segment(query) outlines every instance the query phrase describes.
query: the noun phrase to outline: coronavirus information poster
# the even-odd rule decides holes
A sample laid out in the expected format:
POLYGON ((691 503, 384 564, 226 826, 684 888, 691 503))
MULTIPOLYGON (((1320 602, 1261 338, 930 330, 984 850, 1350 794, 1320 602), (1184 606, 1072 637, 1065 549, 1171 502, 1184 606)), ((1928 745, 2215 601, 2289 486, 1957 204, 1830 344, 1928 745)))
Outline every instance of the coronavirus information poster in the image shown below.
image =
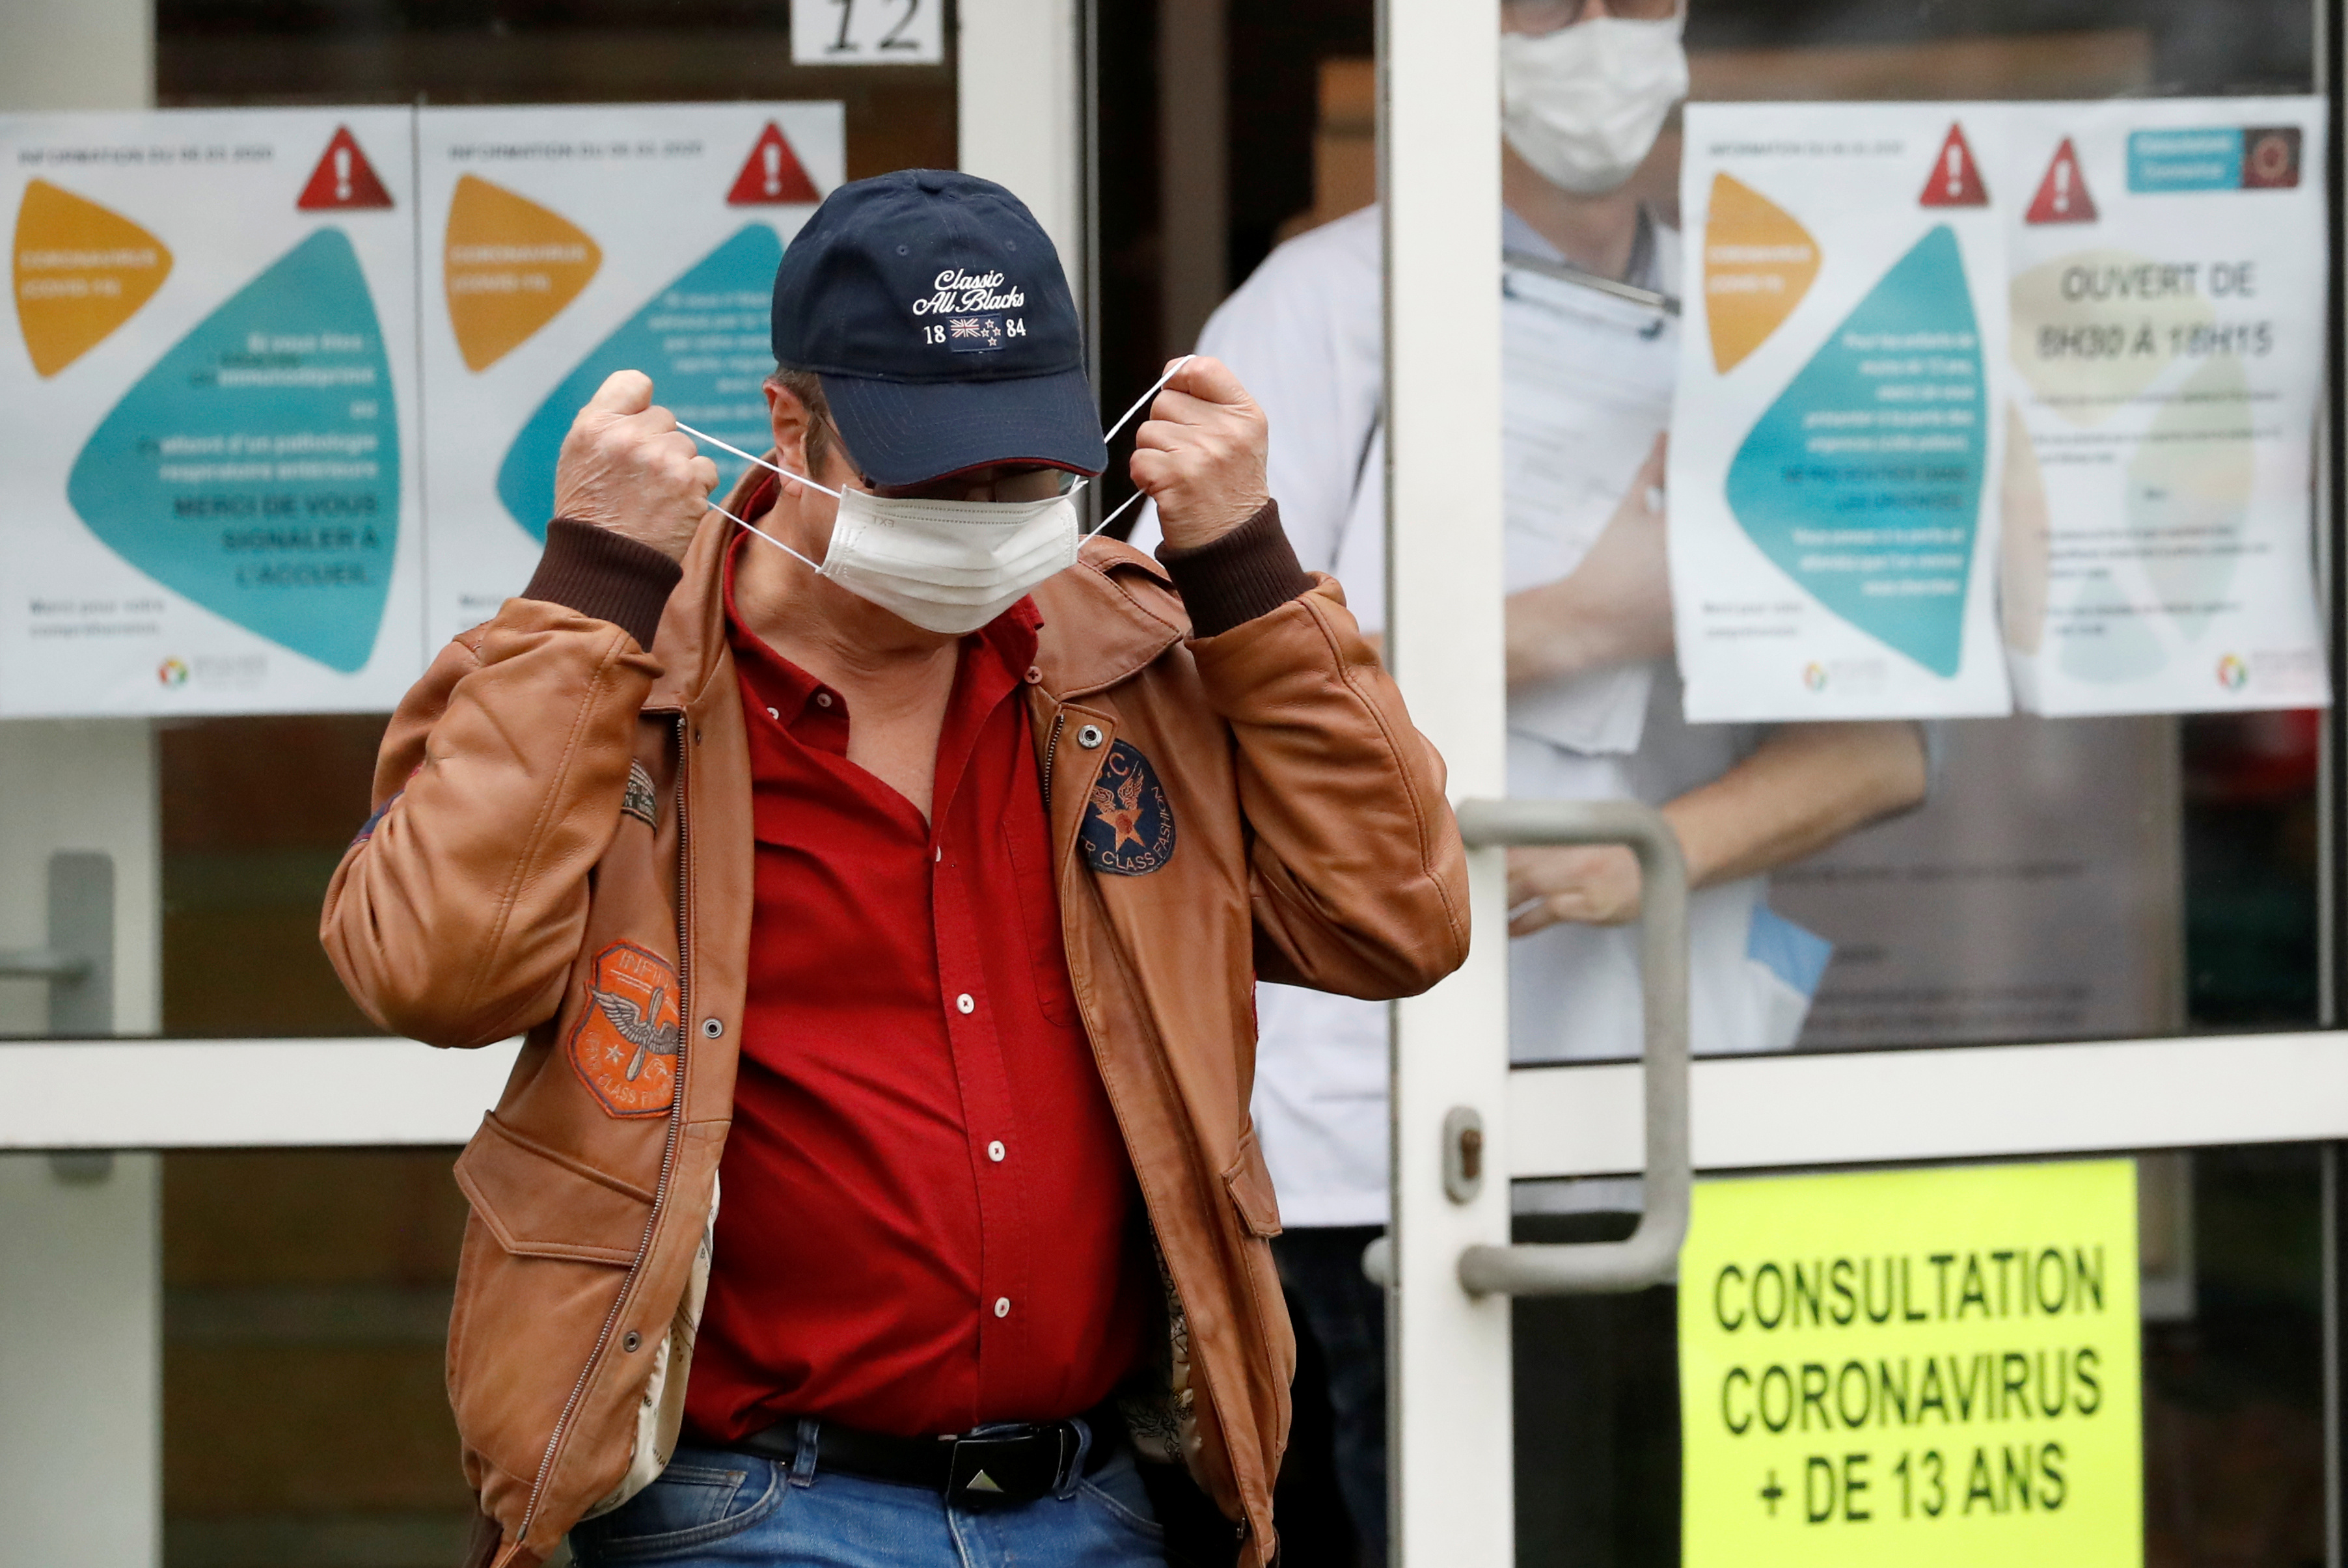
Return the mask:
POLYGON ((0 715, 152 714, 388 709, 421 670, 421 544, 416 466, 412 111, 355 108, 0 118, 0 198, 14 213, 10 343, 0 347, 0 395, 11 424, 0 489, 0 715))
POLYGON ((1758 721, 1985 715, 2010 711, 1992 594, 2002 433, 1994 419, 2005 334, 2002 119, 1993 106, 1689 105, 1682 199, 1692 257, 1671 454, 1669 546, 1679 655, 1691 721, 1758 721))
POLYGON ((2312 471, 2326 306, 2325 105, 2321 98, 2264 97, 2026 106, 2014 109, 2008 134, 2016 200, 2009 204, 2013 390, 2002 497, 2003 621, 2018 694, 2024 707, 2053 716, 2315 706, 2330 700, 2312 559, 2312 471))
MULTIPOLYGON (((784 247, 844 173, 844 117, 837 102, 424 110, 417 115, 423 278, 422 362, 427 395, 430 544, 427 629, 434 644, 488 618, 528 582, 552 513, 556 456, 576 412, 613 370, 638 368, 653 378, 655 399, 683 421, 753 453, 770 444, 761 384, 773 364, 768 329, 772 281, 784 247)), ((728 483, 744 465, 711 448, 728 483)))

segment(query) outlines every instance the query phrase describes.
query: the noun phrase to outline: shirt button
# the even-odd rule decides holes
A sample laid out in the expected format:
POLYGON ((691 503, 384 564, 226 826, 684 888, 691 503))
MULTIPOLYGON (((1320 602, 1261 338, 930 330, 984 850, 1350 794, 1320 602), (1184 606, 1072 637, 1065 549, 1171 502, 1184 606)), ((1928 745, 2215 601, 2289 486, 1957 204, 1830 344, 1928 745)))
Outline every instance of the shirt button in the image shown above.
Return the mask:
POLYGON ((933 849, 933 862, 942 864, 942 846, 938 846, 933 849))
POLYGON ((833 697, 827 692, 818 692, 815 697, 815 701, 819 707, 829 709, 833 704, 833 697))
POLYGON ((1042 672, 1038 667, 1032 667, 1026 671, 1025 679, 1027 682, 1033 684, 1040 684, 1042 678, 1042 672))
POLYGON ((969 993, 963 993, 957 997, 955 1005, 960 1012, 965 1015, 973 1013, 975 1005, 973 998, 969 993))
POLYGON ((1000 1140, 991 1141, 987 1147, 987 1153, 991 1161, 1001 1163, 1005 1157, 1005 1146, 1000 1140))
POLYGON ((770 719, 779 722, 779 713, 778 708, 769 707, 765 709, 770 719))
POLYGON ((1007 1297, 998 1297, 994 1304, 994 1314, 998 1318, 1006 1317, 1011 1308, 1011 1303, 1007 1297))

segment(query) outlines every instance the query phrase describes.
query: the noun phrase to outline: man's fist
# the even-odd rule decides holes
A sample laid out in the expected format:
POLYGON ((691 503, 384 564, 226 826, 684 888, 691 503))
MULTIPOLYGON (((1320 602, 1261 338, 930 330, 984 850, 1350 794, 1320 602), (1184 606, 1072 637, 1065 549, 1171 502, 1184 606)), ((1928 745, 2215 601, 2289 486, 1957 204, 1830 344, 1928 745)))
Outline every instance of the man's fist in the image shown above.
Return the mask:
POLYGON ((1177 549, 1199 548, 1245 523, 1267 504, 1266 460, 1268 439, 1266 418, 1233 374, 1213 357, 1195 356, 1176 372, 1152 405, 1150 419, 1140 426, 1129 468, 1133 482, 1154 500, 1167 544, 1177 549))
POLYGON ((665 408, 652 405, 653 382, 640 371, 613 372, 578 415, 561 449, 555 482, 555 515, 608 528, 680 560, 708 507, 708 496, 718 481, 718 472, 665 408))

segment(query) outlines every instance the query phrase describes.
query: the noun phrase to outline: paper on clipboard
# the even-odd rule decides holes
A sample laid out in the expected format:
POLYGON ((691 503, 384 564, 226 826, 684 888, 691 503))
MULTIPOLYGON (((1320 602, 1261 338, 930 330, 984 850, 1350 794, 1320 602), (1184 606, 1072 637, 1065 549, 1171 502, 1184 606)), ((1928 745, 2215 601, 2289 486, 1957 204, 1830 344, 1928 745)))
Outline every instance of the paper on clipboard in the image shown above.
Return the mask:
MULTIPOLYGON (((1513 262, 1503 272, 1503 391, 1505 518, 1505 591, 1512 595, 1572 573, 1602 532, 1670 419, 1679 351, 1679 321, 1665 309, 1513 262)), ((1652 664, 1616 666, 1522 689, 1510 695, 1508 723, 1517 733, 1589 754, 1627 754, 1638 749, 1653 679, 1652 664)))

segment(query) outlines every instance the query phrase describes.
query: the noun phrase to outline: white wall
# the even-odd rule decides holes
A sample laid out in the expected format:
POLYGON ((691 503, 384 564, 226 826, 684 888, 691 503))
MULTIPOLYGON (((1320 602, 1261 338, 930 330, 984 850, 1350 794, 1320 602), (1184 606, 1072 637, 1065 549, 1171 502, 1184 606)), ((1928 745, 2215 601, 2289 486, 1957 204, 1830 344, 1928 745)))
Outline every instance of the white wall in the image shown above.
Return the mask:
MULTIPOLYGON (((149 1153, 88 1161, 67 1180, 46 1154, 0 1154, 0 1568, 149 1568, 160 1559, 160 1160, 149 1153)), ((160 1028, 160 889, 153 733, 145 722, 0 723, 0 947, 39 947, 46 937, 46 858, 57 849, 98 849, 113 856, 116 880, 115 1029, 128 1033, 160 1028)), ((139 108, 152 104, 153 33, 148 0, 7 0, 0 9, 0 111, 139 108)), ((37 1034, 46 1027, 46 989, 38 982, 0 981, 0 1032, 37 1034)))

